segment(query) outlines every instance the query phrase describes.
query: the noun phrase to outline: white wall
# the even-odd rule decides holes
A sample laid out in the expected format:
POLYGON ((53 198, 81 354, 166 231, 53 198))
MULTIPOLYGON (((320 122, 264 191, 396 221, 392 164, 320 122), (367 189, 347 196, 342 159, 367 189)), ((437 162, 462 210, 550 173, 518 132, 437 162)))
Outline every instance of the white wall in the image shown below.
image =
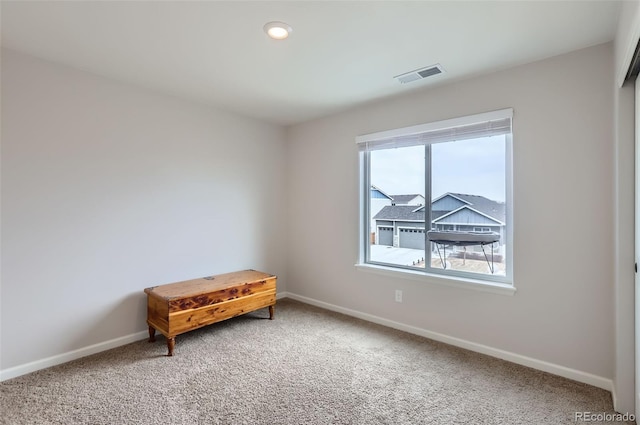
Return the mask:
POLYGON ((334 116, 298 125, 288 130, 289 251, 288 292, 347 310, 361 313, 549 363, 609 388, 613 374, 613 182, 613 97, 614 73, 612 44, 605 44, 546 60, 393 99, 380 101, 334 116), (354 139, 358 135, 499 109, 514 107, 514 276, 517 294, 509 296, 400 279, 362 272, 353 267, 358 257, 358 155, 354 139), (330 223, 326 232, 309 231, 308 222, 330 223), (394 303, 394 289, 404 290, 404 303, 394 303), (325 208, 310 208, 306 206, 323 204, 325 208))
POLYGON ((280 254, 284 239, 284 171, 285 145, 283 128, 113 82, 93 75, 9 51, 2 50, 2 173, 1 370, 5 370, 58 356, 146 330, 145 287, 252 267, 279 275, 279 292, 285 291, 285 257, 280 254))

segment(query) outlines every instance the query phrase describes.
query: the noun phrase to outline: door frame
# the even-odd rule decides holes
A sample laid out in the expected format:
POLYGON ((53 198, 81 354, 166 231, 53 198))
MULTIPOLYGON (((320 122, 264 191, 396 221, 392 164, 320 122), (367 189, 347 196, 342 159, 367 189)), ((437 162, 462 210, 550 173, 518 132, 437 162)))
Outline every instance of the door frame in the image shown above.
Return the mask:
MULTIPOLYGON (((634 365, 633 406, 636 419, 640 413, 640 275, 637 270, 640 262, 640 32, 633 38, 635 44, 633 54, 630 59, 624 82, 635 82, 633 91, 634 95, 633 103, 635 108, 633 115, 633 127, 634 131, 633 140, 634 151, 633 156, 634 160, 633 173, 633 191, 634 195, 633 204, 633 223, 634 227, 633 236, 634 241, 633 246, 634 277, 633 288, 634 292, 633 299, 633 312, 634 318, 632 322, 634 324, 633 339, 634 353, 633 357, 634 365)), ((640 31, 640 21, 638 21, 636 30, 640 31)))

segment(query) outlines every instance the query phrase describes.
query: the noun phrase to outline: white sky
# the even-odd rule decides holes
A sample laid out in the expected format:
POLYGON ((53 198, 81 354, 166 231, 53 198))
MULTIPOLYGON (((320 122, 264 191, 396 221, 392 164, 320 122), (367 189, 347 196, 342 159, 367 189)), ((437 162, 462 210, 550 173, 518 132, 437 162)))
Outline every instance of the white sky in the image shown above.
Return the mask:
MULTIPOLYGON (((504 135, 489 138, 466 140, 432 145, 432 199, 447 192, 452 192, 484 196, 495 201, 505 202, 505 150, 504 135)), ((390 195, 424 193, 425 148, 421 146, 374 151, 371 155, 371 183, 390 195)))

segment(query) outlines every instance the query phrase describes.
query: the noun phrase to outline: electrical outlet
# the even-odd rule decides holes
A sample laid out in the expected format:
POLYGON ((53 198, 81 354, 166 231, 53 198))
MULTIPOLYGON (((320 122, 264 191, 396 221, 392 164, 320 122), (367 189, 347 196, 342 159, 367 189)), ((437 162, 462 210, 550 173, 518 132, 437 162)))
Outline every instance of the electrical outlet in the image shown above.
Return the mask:
POLYGON ((399 303, 403 302, 402 301, 402 290, 396 290, 395 293, 395 301, 399 303))

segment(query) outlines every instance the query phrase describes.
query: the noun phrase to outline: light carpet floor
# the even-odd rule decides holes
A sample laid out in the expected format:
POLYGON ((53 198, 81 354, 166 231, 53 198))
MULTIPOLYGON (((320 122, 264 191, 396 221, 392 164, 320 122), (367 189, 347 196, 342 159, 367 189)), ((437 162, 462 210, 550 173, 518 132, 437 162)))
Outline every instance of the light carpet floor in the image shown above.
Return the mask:
POLYGON ((270 322, 266 308, 176 337, 175 357, 167 357, 165 339, 160 336, 155 344, 141 341, 0 383, 1 424, 275 424, 575 424, 575 412, 614 413, 609 392, 587 385, 290 300, 278 300, 274 320, 270 322))

